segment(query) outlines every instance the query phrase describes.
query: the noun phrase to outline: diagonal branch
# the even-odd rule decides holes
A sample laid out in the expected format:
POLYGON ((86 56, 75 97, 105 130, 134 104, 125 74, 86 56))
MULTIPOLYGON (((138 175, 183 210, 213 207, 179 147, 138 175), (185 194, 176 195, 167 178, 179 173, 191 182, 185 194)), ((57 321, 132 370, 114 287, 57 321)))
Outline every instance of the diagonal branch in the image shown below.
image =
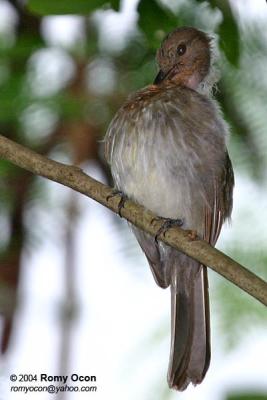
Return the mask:
MULTIPOLYGON (((51 160, 32 151, 0 135, 0 157, 11 162, 20 167, 41 176, 62 184, 93 199, 118 214, 118 207, 121 196, 115 196, 109 197, 112 193, 112 188, 105 185, 88 176, 80 169, 76 167, 67 165, 51 160)), ((223 253, 211 246, 206 242, 197 238, 194 241, 185 230, 176 227, 168 230, 165 235, 161 234, 159 237, 163 242, 177 249, 206 265, 236 285, 267 306, 267 283, 259 277, 223 253)), ((124 207, 121 210, 121 215, 130 222, 139 228, 155 236, 162 224, 161 220, 155 219, 155 215, 141 206, 127 199, 124 207)))

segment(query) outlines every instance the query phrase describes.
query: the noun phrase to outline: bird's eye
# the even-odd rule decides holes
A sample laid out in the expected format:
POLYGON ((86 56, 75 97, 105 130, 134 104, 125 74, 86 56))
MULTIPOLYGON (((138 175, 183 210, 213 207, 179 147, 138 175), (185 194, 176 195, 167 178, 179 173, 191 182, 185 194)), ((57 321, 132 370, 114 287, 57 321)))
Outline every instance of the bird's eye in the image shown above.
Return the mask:
POLYGON ((186 45, 184 44, 180 44, 177 48, 177 53, 180 57, 181 56, 184 54, 185 54, 186 50, 186 45))

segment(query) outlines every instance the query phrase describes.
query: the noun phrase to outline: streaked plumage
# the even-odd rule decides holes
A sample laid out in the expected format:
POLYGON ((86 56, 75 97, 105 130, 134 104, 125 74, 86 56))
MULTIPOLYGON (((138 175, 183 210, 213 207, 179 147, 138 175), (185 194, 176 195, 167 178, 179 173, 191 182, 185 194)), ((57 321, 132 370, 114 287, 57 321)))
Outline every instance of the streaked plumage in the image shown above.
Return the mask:
MULTIPOLYGON (((128 196, 161 217, 184 220, 183 228, 196 230, 198 235, 215 246, 222 224, 231 215, 232 203, 233 174, 225 143, 228 131, 215 101, 175 79, 169 79, 161 84, 151 85, 132 95, 116 114, 108 129, 105 140, 105 154, 110 165, 116 187, 128 196)), ((207 270, 197 262, 162 243, 156 246, 154 238, 132 226, 137 239, 147 258, 157 284, 162 288, 171 287, 172 309, 172 329, 171 350, 168 377, 169 386, 179 390, 184 390, 190 382, 196 384, 202 381, 208 368, 210 360, 210 338, 207 270)), ((190 27, 176 33, 177 38, 195 35, 199 32, 190 27)), ((175 40, 174 36, 168 37, 170 47, 175 40)), ((199 80, 194 71, 192 82, 199 80)), ((186 82, 192 78, 187 70, 186 82)), ((205 76, 209 72, 206 67, 205 76)))

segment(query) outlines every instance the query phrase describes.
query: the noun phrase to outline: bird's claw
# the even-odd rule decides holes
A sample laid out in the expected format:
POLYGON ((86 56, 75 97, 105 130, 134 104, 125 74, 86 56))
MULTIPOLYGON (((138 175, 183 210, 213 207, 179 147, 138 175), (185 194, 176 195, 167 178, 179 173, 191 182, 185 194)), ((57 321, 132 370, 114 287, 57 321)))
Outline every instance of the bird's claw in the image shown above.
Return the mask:
POLYGON ((163 233, 163 236, 165 236, 166 231, 171 228, 176 226, 181 227, 184 223, 183 219, 175 219, 167 218, 155 217, 157 218, 153 218, 152 222, 155 220, 162 220, 164 221, 162 225, 157 232, 155 236, 155 241, 158 246, 158 240, 159 236, 163 233))
POLYGON ((111 194, 106 197, 107 202, 110 198, 117 196, 119 196, 121 197, 118 205, 118 213, 121 218, 122 218, 121 211, 124 206, 127 199, 127 197, 123 192, 116 189, 114 189, 111 194))

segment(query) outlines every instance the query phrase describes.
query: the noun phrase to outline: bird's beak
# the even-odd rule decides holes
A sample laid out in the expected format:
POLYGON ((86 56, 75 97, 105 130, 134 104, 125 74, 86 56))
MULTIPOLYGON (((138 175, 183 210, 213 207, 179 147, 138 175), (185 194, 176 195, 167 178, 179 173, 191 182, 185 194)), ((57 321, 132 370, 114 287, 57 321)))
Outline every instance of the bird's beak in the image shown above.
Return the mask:
POLYGON ((179 73, 180 66, 183 65, 180 63, 178 63, 176 64, 166 72, 163 72, 161 69, 158 73, 153 83, 154 84, 156 85, 162 83, 162 81, 166 79, 166 78, 171 79, 178 73, 179 73))
POLYGON ((156 85, 161 83, 165 78, 168 73, 165 73, 161 70, 160 70, 157 75, 153 83, 154 84, 156 85))

